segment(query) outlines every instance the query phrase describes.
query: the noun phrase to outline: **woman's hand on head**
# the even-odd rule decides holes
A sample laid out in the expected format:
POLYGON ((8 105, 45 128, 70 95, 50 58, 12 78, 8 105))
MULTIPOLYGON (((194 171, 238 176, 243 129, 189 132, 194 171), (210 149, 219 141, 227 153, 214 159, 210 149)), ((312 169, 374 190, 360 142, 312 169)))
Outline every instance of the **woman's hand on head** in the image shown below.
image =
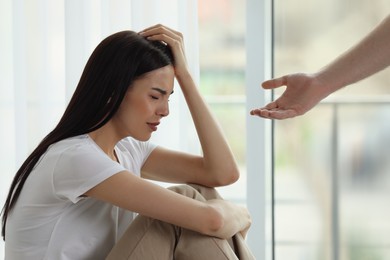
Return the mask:
POLYGON ((186 60, 184 44, 183 35, 179 32, 160 24, 155 25, 143 30, 138 33, 149 40, 156 41, 161 41, 169 45, 173 54, 174 60, 175 73, 176 77, 180 77, 183 73, 188 73, 187 63, 186 60))

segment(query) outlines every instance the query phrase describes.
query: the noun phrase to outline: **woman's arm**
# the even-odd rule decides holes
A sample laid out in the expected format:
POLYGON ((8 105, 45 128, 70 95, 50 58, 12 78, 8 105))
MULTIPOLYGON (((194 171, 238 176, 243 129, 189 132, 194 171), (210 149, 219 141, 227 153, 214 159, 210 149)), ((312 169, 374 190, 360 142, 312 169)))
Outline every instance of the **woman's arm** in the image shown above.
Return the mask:
POLYGON ((143 177, 160 180, 164 180, 172 182, 190 182, 213 187, 230 184, 236 181, 239 176, 238 168, 235 159, 223 134, 220 128, 200 94, 188 70, 184 52, 183 39, 180 33, 161 25, 157 25, 147 29, 140 33, 149 40, 156 40, 163 41, 170 46, 174 56, 175 64, 175 75, 184 95, 186 101, 193 119, 203 152, 203 157, 187 155, 181 153, 168 151, 164 149, 156 149, 148 159, 143 168, 143 177))
POLYGON ((301 115, 307 112, 328 95, 341 88, 366 78, 390 65, 390 14, 371 32, 356 45, 315 74, 297 73, 265 81, 262 85, 264 89, 271 89, 286 85, 286 90, 279 98, 262 108, 257 109, 253 109, 250 113, 261 117, 275 119, 282 119, 289 118, 301 115))
POLYGON ((101 200, 140 214, 207 235, 213 236, 225 239, 230 237, 239 232, 245 233, 248 229, 251 223, 250 215, 246 209, 223 200, 212 200, 204 202, 195 200, 161 187, 125 171, 116 174, 107 179, 88 191, 85 195, 101 200))

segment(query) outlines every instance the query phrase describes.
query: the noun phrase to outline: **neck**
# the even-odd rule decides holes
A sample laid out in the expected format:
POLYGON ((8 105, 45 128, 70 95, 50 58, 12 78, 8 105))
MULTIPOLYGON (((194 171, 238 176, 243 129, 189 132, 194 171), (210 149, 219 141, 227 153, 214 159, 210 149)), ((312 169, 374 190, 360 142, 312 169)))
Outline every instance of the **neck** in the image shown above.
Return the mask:
POLYGON ((115 145, 122 139, 116 135, 115 132, 111 131, 111 129, 108 124, 107 124, 102 127, 92 132, 88 133, 90 137, 102 150, 105 153, 112 159, 115 161, 118 161, 114 149, 115 145))

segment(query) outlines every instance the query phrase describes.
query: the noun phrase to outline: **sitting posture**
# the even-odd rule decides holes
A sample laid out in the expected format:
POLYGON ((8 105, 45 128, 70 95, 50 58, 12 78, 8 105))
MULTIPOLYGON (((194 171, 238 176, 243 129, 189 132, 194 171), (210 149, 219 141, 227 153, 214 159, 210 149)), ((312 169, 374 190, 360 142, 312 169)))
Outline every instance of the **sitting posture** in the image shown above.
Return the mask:
POLYGON ((59 123, 41 142, 20 167, 12 183, 3 211, 2 234, 5 241, 5 260, 43 259, 72 260, 95 259, 254 259, 243 239, 252 222, 247 209, 221 199, 214 188, 233 183, 239 178, 239 171, 231 151, 221 131, 197 89, 187 67, 181 33, 161 25, 156 25, 140 32, 124 31, 113 34, 102 41, 93 52, 86 65, 76 90, 59 123), (202 156, 188 154, 159 147, 149 142, 152 133, 156 131, 162 119, 169 114, 168 100, 173 91, 175 76, 183 93, 194 122, 202 149, 202 156), (183 184, 166 189, 148 180, 154 180, 183 184))

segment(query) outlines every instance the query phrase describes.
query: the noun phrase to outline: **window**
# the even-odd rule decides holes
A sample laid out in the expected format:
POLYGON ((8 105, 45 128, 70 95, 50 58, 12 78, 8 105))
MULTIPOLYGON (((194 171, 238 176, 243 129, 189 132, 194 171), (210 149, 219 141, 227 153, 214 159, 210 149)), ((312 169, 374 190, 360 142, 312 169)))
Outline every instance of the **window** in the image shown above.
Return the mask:
POLYGON ((242 175, 238 182, 228 187, 219 189, 224 198, 247 206, 252 215, 253 221, 247 240, 253 252, 258 259, 264 259, 264 255, 269 259, 271 252, 270 180, 271 142, 270 122, 249 116, 249 109, 264 103, 266 94, 260 91, 260 82, 270 75, 270 44, 271 40, 270 27, 271 9, 270 1, 250 0, 246 1, 234 0, 223 0, 215 1, 199 0, 199 24, 200 86, 202 91, 226 134, 227 138, 238 161, 242 175))
POLYGON ((238 183, 233 184, 234 188, 230 187, 220 189, 226 198, 239 203, 246 204, 246 157, 245 146, 246 138, 244 134, 238 134, 246 132, 245 115, 245 22, 245 6, 244 2, 238 0, 216 1, 199 0, 199 35, 200 87, 203 94, 220 124, 226 136, 238 162, 242 174, 238 183))
MULTIPOLYGON (((296 119, 275 122, 274 140, 275 144, 275 187, 275 259, 348 260, 371 259, 390 259, 390 209, 389 205, 390 193, 390 166, 389 162, 390 146, 390 72, 386 70, 372 77, 340 91, 331 96, 305 115, 296 119)), ((313 72, 325 65, 359 40, 385 17, 389 8, 389 2, 383 1, 369 3, 365 1, 303 1, 274 0, 274 75, 279 76, 294 72, 313 72)), ((280 95, 281 89, 274 93, 280 95)))

